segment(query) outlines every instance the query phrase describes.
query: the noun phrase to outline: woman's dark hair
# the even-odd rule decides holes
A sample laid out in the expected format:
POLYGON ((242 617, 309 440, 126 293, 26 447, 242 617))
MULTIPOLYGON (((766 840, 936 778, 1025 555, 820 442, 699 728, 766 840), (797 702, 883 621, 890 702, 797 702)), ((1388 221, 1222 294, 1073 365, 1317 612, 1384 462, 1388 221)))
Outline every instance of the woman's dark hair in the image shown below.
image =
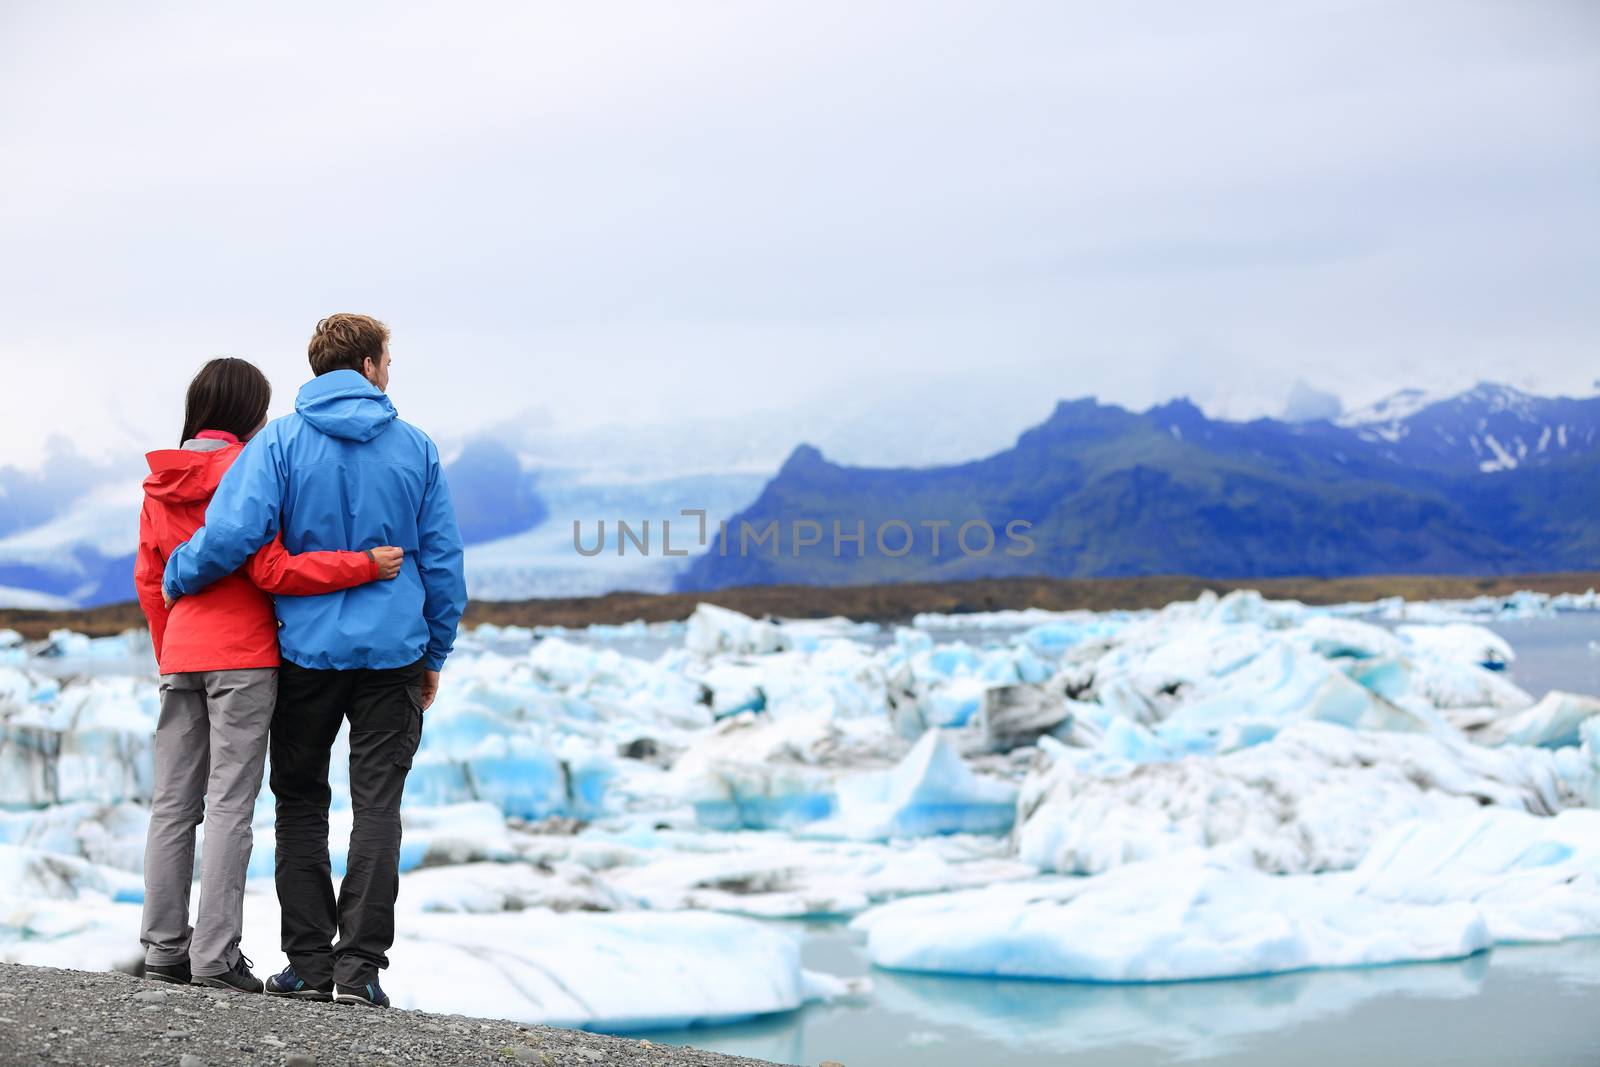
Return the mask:
POLYGON ((271 385, 261 371, 247 360, 222 356, 207 362, 190 383, 186 398, 184 426, 180 443, 195 438, 203 429, 226 431, 243 440, 260 426, 265 418, 271 398, 271 385))

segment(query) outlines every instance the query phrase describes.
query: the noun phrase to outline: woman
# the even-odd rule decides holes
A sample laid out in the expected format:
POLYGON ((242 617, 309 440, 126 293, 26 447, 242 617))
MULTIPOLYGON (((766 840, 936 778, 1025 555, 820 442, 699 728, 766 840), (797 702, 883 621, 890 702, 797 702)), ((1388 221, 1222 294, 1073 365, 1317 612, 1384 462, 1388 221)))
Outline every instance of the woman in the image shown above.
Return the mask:
POLYGON ((272 388, 262 373, 246 360, 220 357, 207 363, 189 385, 180 449, 150 452, 134 579, 159 661, 161 706, 155 742, 155 787, 145 855, 145 895, 141 940, 145 947, 146 976, 170 982, 261 992, 263 988, 240 949, 243 895, 252 843, 252 815, 259 789, 276 695, 279 654, 273 604, 268 595, 317 595, 397 576, 404 553, 397 547, 290 554, 277 539, 263 547, 237 572, 167 607, 161 582, 167 556, 205 522, 206 507, 222 477, 249 439, 264 426, 272 388), (188 922, 196 827, 205 816, 199 912, 193 929, 188 922))

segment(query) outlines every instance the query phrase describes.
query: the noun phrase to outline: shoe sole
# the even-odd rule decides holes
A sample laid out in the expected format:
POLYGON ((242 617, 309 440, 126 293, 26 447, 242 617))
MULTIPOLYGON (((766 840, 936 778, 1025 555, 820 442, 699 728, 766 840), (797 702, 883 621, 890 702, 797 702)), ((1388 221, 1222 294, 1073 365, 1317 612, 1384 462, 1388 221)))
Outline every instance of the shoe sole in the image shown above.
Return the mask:
POLYGON ((377 1003, 356 995, 336 994, 333 999, 338 1003, 359 1005, 371 1008, 380 1009, 387 1008, 388 1004, 377 1003))
POLYGON ((333 1001, 333 994, 314 989, 291 991, 279 991, 268 988, 266 991, 267 995, 283 998, 311 1001, 328 1002, 333 1001))
POLYGON ((188 986, 192 980, 185 980, 177 977, 151 972, 146 972, 143 976, 145 979, 164 983, 188 986))
POLYGON ((249 995, 254 995, 263 992, 263 990, 242 988, 217 978, 212 977, 196 976, 191 980, 191 984, 198 987, 222 989, 249 995))

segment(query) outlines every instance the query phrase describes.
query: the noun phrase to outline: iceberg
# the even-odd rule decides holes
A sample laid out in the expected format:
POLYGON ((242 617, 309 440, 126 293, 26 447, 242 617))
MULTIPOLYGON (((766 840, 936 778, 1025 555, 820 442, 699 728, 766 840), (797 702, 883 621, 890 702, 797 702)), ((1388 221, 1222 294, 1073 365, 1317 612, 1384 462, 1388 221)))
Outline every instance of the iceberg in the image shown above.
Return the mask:
POLYGON ((1582 801, 1549 751, 1517 748, 1490 749, 1442 736, 1357 731, 1327 723, 1303 722, 1287 728, 1270 741, 1221 755, 1192 755, 1162 763, 1143 762, 1102 773, 1095 759, 1074 758, 1074 751, 1060 748, 1023 782, 1017 856, 1042 870, 1070 874, 1099 874, 1125 864, 1154 859, 1197 848, 1208 849, 1239 864, 1283 875, 1351 868, 1362 859, 1376 836, 1399 821, 1421 816, 1444 817, 1473 810, 1486 802, 1545 815, 1582 801))
POLYGON ((1427 906, 1471 905, 1481 914, 1494 942, 1549 942, 1600 934, 1600 811, 1572 809, 1546 819, 1515 811, 1489 808, 1448 820, 1415 820, 1398 826, 1378 840, 1349 878, 1355 891, 1366 897, 1427 906))
POLYGON ((1600 714, 1600 699, 1593 697, 1553 690, 1536 704, 1517 714, 1491 720, 1486 726, 1474 734, 1474 739, 1488 744, 1533 746, 1556 748, 1581 745, 1583 724, 1600 714))
POLYGON ((1431 653, 1439 658, 1463 664, 1479 666, 1496 671, 1503 670, 1515 660, 1515 653, 1509 641, 1483 626, 1466 623, 1446 623, 1437 625, 1404 625, 1397 628, 1398 635, 1411 646, 1431 653))
POLYGON ((867 935, 868 955, 880 966, 914 971, 1110 982, 1158 982, 1465 957, 1498 943, 1551 941, 1600 935, 1600 811, 1570 809, 1552 817, 1493 807, 1400 823, 1380 835, 1354 870, 1284 878, 1237 865, 1197 848, 1127 865, 1093 878, 1049 878, 895 901, 864 912, 851 925, 867 935))
POLYGON ((109 805, 78 802, 22 811, 0 811, 0 842, 61 856, 83 859, 96 866, 141 873, 149 813, 147 806, 127 802, 109 805))
POLYGON ((625 848, 604 871, 604 882, 639 906, 654 911, 691 909, 708 910, 766 918, 804 918, 855 914, 876 903, 913 894, 977 886, 1034 876, 1034 868, 1003 856, 1003 847, 993 838, 942 838, 884 843, 788 837, 782 834, 747 831, 686 840, 670 836, 655 850, 625 848))
POLYGON ((88 893, 112 900, 139 902, 144 898, 142 877, 130 872, 94 864, 82 859, 9 844, 0 844, 0 884, 6 885, 6 893, 27 897, 74 901, 88 893))
POLYGON ((826 834, 836 829, 845 836, 878 839, 913 837, 952 833, 1003 833, 1010 830, 1015 817, 1017 787, 973 773, 943 731, 929 729, 892 770, 863 772, 838 779, 838 816, 834 821, 812 828, 812 832, 826 834))
MULTIPOLYGON (((806 972, 771 920, 855 915, 875 961, 892 968, 1136 983, 1463 956, 1504 940, 1553 940, 1595 932, 1595 818, 1600 807, 1600 699, 1556 690, 1536 703, 1500 666, 1539 667, 1530 647, 1522 660, 1481 621, 1593 609, 1594 598, 1491 598, 1456 604, 1304 605, 1242 592, 1137 613, 1025 612, 926 617, 894 630, 839 620, 759 620, 705 604, 685 623, 579 628, 482 627, 463 637, 428 716, 405 796, 395 986, 418 1006, 617 1029, 732 1019, 791 1009, 830 985, 806 972), (511 976, 484 1000, 484 971, 511 976)), ((67 634, 33 646, 0 633, 0 958, 113 967, 138 959, 137 918, 157 694, 142 632, 104 641, 67 634)), ((258 954, 278 941, 271 892, 274 800, 264 789, 257 810, 246 942, 258 954)), ((342 872, 349 827, 344 739, 333 751, 332 863, 342 872)))
POLYGON ((851 925, 866 934, 868 955, 875 965, 893 969, 984 976, 1107 982, 1155 982, 1267 974, 1316 967, 1336 967, 1461 958, 1488 948, 1492 940, 1480 912, 1466 903, 1423 905, 1362 897, 1321 878, 1287 878, 1221 865, 1192 852, 1123 867, 1095 878, 1042 880, 906 899, 877 907, 856 918, 851 925))
POLYGON ((472 862, 414 870, 402 875, 398 907, 407 912, 494 914, 542 908, 555 912, 585 911, 590 912, 623 910, 628 900, 581 865, 569 862, 555 866, 519 860, 498 862, 472 862))
POLYGON ((881 762, 888 754, 886 745, 858 741, 860 726, 815 715, 770 720, 747 713, 720 723, 717 731, 681 756, 673 771, 701 826, 716 829, 784 829, 814 835, 871 839, 951 833, 1000 833, 1009 830, 1014 818, 1016 788, 973 773, 940 730, 929 730, 892 768, 861 770, 862 762, 881 762))
POLYGON ((820 764, 844 742, 840 726, 823 715, 798 715, 775 719, 744 713, 720 721, 712 732, 685 752, 673 766, 673 775, 702 826, 719 830, 796 828, 830 816, 836 808, 832 772, 820 764))
POLYGON ((153 736, 157 715, 157 696, 154 686, 130 676, 95 678, 65 684, 43 683, 8 669, 2 683, 9 698, 0 709, 0 807, 32 807, 88 801, 102 804, 150 798, 154 773, 153 736))
POLYGON ((788 635, 777 623, 753 619, 738 612, 708 603, 699 603, 687 621, 685 646, 691 653, 707 659, 720 655, 758 655, 783 651, 793 646, 788 635))
MULTIPOLYGON (((619 1032, 725 1023, 793 1010, 810 1001, 849 993, 853 984, 802 967, 797 937, 788 931, 739 917, 699 912, 594 914, 535 910, 489 914, 414 912, 401 921, 384 978, 396 1007, 619 1032), (486 968, 497 980, 484 982, 486 968)), ((0 961, 107 969, 130 966, 140 958, 138 906, 97 899, 69 900, 16 896, 0 893, 0 931, 13 935, 0 940, 0 961)), ((246 893, 244 947, 259 955, 278 943, 278 908, 273 894, 246 893)))

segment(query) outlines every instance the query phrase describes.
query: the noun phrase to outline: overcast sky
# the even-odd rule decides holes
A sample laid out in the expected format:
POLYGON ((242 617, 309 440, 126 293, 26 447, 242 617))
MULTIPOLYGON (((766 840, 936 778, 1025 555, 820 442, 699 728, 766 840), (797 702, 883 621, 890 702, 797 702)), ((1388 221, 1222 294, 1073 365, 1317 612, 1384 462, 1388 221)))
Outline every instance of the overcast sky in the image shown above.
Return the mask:
POLYGON ((348 4, 202 5, 9 3, 0 17, 0 462, 32 463, 52 433, 94 448, 164 446, 176 433, 186 379, 212 354, 253 358, 274 378, 281 413, 306 375, 304 343, 317 317, 341 309, 376 314, 395 329, 393 395, 404 416, 442 436, 526 412, 560 426, 702 418, 764 406, 803 411, 926 388, 937 407, 1001 421, 1085 393, 1136 406, 1187 393, 1216 414, 1273 413, 1299 379, 1356 403, 1410 384, 1450 389, 1487 377, 1549 392, 1591 393, 1600 364, 1600 5, 1590 2, 928 3, 348 4))

